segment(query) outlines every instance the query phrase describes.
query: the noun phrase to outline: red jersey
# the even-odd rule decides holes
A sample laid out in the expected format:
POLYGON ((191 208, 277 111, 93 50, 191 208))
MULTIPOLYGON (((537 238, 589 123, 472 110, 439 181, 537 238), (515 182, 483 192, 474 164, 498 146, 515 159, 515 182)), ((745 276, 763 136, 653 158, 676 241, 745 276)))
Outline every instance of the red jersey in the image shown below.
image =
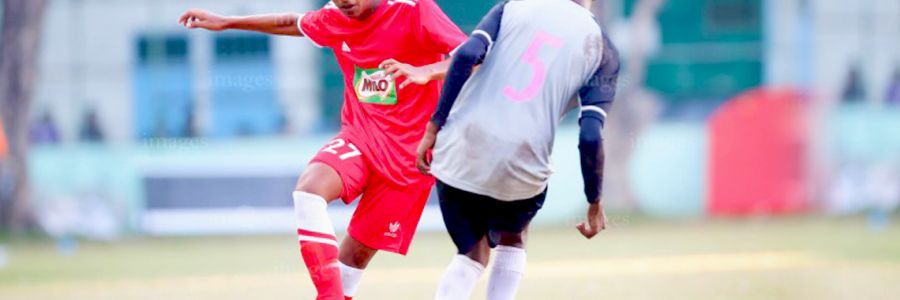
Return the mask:
POLYGON ((299 20, 299 27, 303 34, 318 46, 330 48, 334 51, 344 76, 345 91, 342 112, 342 133, 350 135, 373 168, 392 183, 403 186, 422 179, 415 166, 415 150, 424 132, 425 126, 436 108, 442 82, 433 81, 425 85, 410 84, 400 90, 396 87, 394 78, 389 77, 378 67, 381 62, 392 58, 400 62, 416 66, 421 66, 439 62, 468 38, 443 12, 433 0, 389 0, 383 2, 373 14, 363 21, 348 18, 331 2, 321 9, 304 14, 299 20))

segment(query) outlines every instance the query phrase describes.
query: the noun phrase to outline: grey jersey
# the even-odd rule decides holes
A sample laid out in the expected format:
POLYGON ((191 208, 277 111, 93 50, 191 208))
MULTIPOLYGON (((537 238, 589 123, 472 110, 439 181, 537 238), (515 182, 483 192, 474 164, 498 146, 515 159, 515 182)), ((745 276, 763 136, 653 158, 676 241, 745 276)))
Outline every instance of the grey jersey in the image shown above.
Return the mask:
POLYGON ((438 137, 433 151, 432 172, 438 179, 452 186, 471 192, 509 201, 527 199, 539 194, 546 188, 552 169, 550 158, 556 129, 563 116, 578 105, 578 91, 591 79, 600 66, 603 47, 603 36, 599 25, 588 10, 569 0, 524 0, 505 3, 496 39, 488 33, 476 31, 472 33, 486 35, 491 42, 488 52, 481 66, 464 85, 438 137))

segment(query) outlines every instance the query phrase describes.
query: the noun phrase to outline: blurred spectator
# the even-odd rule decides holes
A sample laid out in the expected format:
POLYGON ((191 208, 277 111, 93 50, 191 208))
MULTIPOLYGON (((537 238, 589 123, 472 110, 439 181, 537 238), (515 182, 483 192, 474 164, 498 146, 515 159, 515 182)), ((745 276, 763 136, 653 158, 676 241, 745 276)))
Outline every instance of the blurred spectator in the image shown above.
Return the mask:
POLYGON ((5 132, 3 124, 2 118, 0 118, 0 161, 4 160, 6 157, 8 153, 8 149, 5 132))
POLYGON ((894 71, 892 80, 888 84, 888 91, 886 96, 886 102, 890 105, 900 105, 900 66, 897 66, 894 71))
POLYGON ((858 63, 851 66, 843 88, 842 98, 844 102, 864 102, 866 98, 863 79, 859 64, 858 63))
POLYGON ((187 114, 186 115, 185 123, 182 131, 183 131, 181 136, 185 138, 193 138, 197 137, 197 131, 195 125, 195 116, 196 112, 195 111, 194 106, 189 104, 186 109, 187 114))
POLYGON ((45 112, 36 122, 32 124, 30 132, 30 140, 32 144, 56 144, 60 141, 58 129, 52 116, 49 112, 45 112))
POLYGON ((104 138, 99 121, 98 115, 94 109, 89 109, 85 116, 79 132, 79 140, 86 142, 102 142, 104 138))

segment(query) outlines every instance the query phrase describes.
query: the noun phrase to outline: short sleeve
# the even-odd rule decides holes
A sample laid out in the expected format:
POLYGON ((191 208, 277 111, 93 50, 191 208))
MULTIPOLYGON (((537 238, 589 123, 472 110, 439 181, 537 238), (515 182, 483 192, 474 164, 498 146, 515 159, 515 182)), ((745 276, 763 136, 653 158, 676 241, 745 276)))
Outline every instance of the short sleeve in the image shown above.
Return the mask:
POLYGON ((333 47, 337 42, 335 34, 339 20, 336 14, 341 14, 329 1, 329 4, 318 10, 305 13, 300 15, 298 19, 297 25, 302 34, 310 40, 314 44, 319 47, 333 47))
POLYGON ((486 39, 490 47, 498 39, 505 6, 509 1, 502 1, 497 4, 485 15, 472 33, 472 36, 480 35, 486 39))
POLYGON ((617 50, 604 34, 604 47, 600 66, 596 72, 588 82, 580 89, 579 93, 581 100, 581 117, 592 117, 604 122, 615 97, 620 67, 619 55, 617 50))
POLYGON ((460 29, 441 9, 433 0, 417 0, 417 4, 420 20, 417 32, 419 36, 419 40, 431 50, 443 54, 449 54, 468 38, 460 29))

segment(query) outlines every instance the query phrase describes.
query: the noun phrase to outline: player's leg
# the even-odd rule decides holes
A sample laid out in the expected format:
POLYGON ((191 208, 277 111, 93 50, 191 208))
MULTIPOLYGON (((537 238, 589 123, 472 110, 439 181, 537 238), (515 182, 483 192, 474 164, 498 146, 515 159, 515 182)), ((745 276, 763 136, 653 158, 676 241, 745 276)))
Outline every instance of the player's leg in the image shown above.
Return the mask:
POLYGON ((348 299, 354 295, 364 270, 377 251, 382 250, 405 255, 412 240, 425 205, 433 185, 433 179, 424 176, 420 180, 399 188, 374 173, 367 182, 361 198, 350 222, 348 233, 341 246, 340 260, 344 271, 342 275, 345 292, 348 299))
POLYGON ((362 277, 364 271, 368 264, 377 252, 377 250, 367 246, 358 241, 348 234, 341 244, 339 257, 344 297, 349 300, 354 296, 362 277))
POLYGON ((525 244, 528 225, 541 207, 546 195, 546 191, 533 198, 517 201, 496 203, 497 209, 489 224, 489 232, 490 242, 497 245, 494 252, 494 262, 489 280, 487 300, 510 300, 514 299, 526 266, 527 258, 525 250, 525 244))
POLYGON ((341 274, 337 263, 338 253, 338 248, 333 227, 326 209, 328 202, 338 198, 342 190, 342 182, 337 172, 329 166, 322 163, 315 162, 310 164, 300 177, 294 191, 293 196, 301 254, 318 293, 317 299, 343 299, 343 292, 340 278, 341 274))
POLYGON ((437 186, 441 209, 446 228, 459 252, 452 259, 440 281, 435 298, 437 300, 448 300, 469 299, 476 284, 489 260, 490 252, 487 235, 487 226, 482 212, 489 209, 478 204, 487 204, 481 196, 462 191, 445 184, 439 182, 437 186))
POLYGON ((344 299, 341 275, 338 259, 339 253, 333 227, 326 210, 327 203, 339 198, 347 202, 357 197, 364 187, 368 177, 368 171, 357 147, 340 135, 321 150, 312 160, 298 181, 294 194, 294 201, 298 227, 297 231, 300 242, 302 255, 318 293, 318 299, 344 299))

